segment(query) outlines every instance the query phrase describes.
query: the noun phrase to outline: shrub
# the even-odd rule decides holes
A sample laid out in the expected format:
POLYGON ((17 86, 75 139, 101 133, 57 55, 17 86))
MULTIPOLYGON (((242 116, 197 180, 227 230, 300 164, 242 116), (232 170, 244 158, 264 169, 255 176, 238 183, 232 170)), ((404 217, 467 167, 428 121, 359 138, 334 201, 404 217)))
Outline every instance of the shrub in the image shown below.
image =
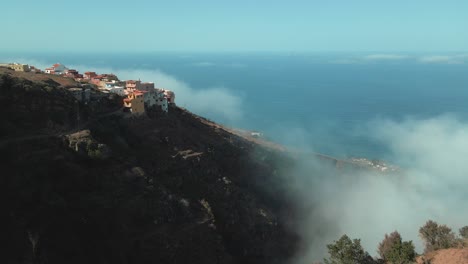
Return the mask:
POLYGON ((445 225, 438 225, 435 221, 429 220, 426 224, 419 229, 419 233, 421 237, 425 244, 425 252, 428 252, 436 250, 441 249, 449 248, 454 246, 456 242, 456 238, 455 235, 450 228, 445 225))
POLYGON ((343 235, 340 239, 332 244, 327 245, 328 251, 330 255, 330 259, 324 259, 325 264, 370 264, 375 262, 373 260, 367 252, 365 252, 360 243, 360 239, 355 239, 351 240, 347 235, 343 235))
POLYGON ((468 226, 465 226, 461 228, 460 227, 459 232, 460 236, 464 239, 468 239, 468 226))

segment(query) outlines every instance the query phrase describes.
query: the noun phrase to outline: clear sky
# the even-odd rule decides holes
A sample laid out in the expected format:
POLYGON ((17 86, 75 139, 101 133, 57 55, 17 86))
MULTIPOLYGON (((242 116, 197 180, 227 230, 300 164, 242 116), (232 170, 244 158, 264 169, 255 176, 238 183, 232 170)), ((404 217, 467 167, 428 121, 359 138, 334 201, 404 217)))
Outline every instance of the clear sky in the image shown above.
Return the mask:
POLYGON ((419 52, 468 51, 468 0, 291 0, 287 1, 241 0, 230 1, 224 0, 113 0, 83 0, 79 1, 31 0, 2 0, 0 8, 0 51, 160 51, 212 51, 216 52, 233 51, 284 51, 293 52, 326 51, 392 51, 419 52))

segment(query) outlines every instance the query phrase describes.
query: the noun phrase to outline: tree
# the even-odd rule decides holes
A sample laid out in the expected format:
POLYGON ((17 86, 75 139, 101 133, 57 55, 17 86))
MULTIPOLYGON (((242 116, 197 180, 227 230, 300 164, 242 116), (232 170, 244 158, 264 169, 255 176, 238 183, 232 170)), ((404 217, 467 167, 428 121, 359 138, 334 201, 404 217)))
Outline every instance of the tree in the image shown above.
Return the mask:
POLYGON ((392 247, 387 256, 387 261, 393 264, 406 264, 413 263, 414 260, 416 256, 415 248, 412 242, 413 241, 397 241, 392 247))
POLYGON ((365 252, 360 243, 360 239, 355 239, 351 240, 347 235, 343 235, 340 239, 332 244, 327 245, 328 251, 330 255, 330 259, 324 259, 325 264, 370 264, 374 262, 371 256, 366 252, 365 252))
POLYGON ((401 264, 412 263, 416 255, 415 249, 412 241, 403 242, 400 234, 396 230, 389 235, 385 233, 385 237, 381 243, 379 243, 378 252, 382 259, 386 262, 394 264, 401 264))
POLYGON ((428 252, 436 250, 441 249, 449 248, 455 245, 456 241, 455 235, 450 228, 445 225, 438 225, 435 221, 429 220, 426 224, 419 229, 419 233, 421 237, 425 244, 425 252, 428 252))
POLYGON ((459 232, 460 236, 464 239, 468 239, 468 226, 465 226, 461 228, 460 227, 459 232))
POLYGON ((385 234, 385 236, 381 243, 379 243, 378 250, 378 252, 381 258, 382 259, 386 261, 388 258, 387 256, 390 251, 392 250, 392 248, 397 241, 400 241, 401 243, 401 235, 396 231, 395 231, 390 234, 391 235, 385 234))

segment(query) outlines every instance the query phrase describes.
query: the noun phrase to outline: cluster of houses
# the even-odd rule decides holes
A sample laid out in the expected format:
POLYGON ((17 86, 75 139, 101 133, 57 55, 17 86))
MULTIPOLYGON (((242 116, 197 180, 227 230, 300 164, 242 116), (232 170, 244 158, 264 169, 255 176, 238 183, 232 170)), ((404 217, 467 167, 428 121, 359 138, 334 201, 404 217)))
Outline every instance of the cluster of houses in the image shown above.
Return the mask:
POLYGON ((89 101, 91 91, 86 84, 90 84, 103 93, 112 93, 124 97, 123 102, 123 111, 135 114, 143 114, 148 109, 152 107, 160 107, 164 112, 168 112, 170 104, 175 104, 175 95, 172 91, 160 88, 156 88, 154 82, 142 82, 139 80, 132 80, 122 81, 114 74, 98 74, 95 72, 87 72, 80 74, 77 70, 67 68, 64 64, 57 63, 47 68, 43 71, 35 67, 26 64, 12 63, 0 63, 0 66, 7 67, 16 71, 42 73, 58 75, 71 78, 82 84, 81 87, 71 88, 69 90, 79 101, 89 101))
POLYGON ((11 63, 0 63, 0 67, 4 67, 9 68, 15 71, 26 72, 31 72, 40 73, 43 72, 39 69, 33 66, 27 65, 29 64, 11 63))
POLYGON ((51 67, 46 69, 44 73, 57 74, 72 78, 82 83, 88 83, 96 86, 102 93, 113 93, 125 97, 123 101, 123 108, 125 112, 129 112, 135 114, 143 114, 148 108, 155 107, 160 107, 164 112, 168 112, 169 108, 169 104, 175 104, 175 95, 172 91, 155 87, 154 82, 142 82, 139 80, 132 80, 122 81, 114 74, 98 74, 95 72, 86 72, 81 74, 74 69, 69 69, 61 64, 57 63, 51 67))
MULTIPOLYGON (((143 82, 139 80, 132 80, 122 81, 114 74, 98 74, 95 72, 87 72, 80 74, 76 69, 70 69, 59 63, 57 63, 48 68, 46 68, 44 72, 48 74, 54 74, 72 78, 83 84, 93 84, 97 89, 103 93, 112 93, 124 97, 123 102, 123 111, 135 114, 144 114, 146 110, 152 107, 160 107, 164 112, 168 112, 170 104, 175 104, 175 94, 169 90, 160 88, 156 88, 154 82, 143 82)), ((73 88, 69 90, 80 100, 86 100, 89 96, 89 89, 73 88)))

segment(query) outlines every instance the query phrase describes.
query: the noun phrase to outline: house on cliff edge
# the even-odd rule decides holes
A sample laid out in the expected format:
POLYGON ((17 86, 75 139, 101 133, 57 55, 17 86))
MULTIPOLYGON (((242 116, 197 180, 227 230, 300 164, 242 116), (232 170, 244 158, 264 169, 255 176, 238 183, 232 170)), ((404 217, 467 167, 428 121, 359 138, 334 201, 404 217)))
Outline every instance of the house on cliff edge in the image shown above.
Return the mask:
POLYGON ((135 91, 128 94, 128 97, 123 100, 124 104, 124 112, 129 112, 133 114, 143 114, 145 113, 144 102, 144 94, 139 91, 135 91))

